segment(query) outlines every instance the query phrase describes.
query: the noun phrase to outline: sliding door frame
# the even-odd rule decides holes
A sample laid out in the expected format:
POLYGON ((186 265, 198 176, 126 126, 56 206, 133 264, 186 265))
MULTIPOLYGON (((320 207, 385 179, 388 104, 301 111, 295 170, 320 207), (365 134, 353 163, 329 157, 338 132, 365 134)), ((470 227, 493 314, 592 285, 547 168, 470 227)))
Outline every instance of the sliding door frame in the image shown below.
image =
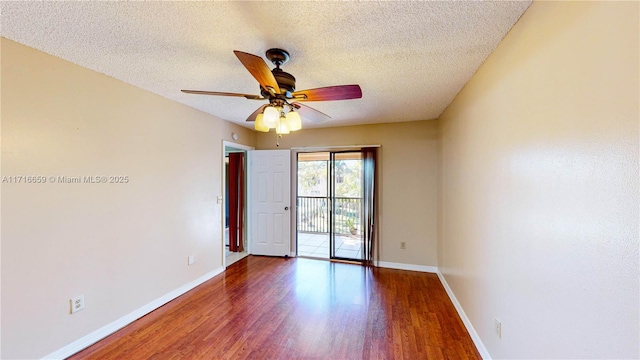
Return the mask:
MULTIPOLYGON (((291 147, 291 162, 292 166, 291 177, 291 198, 296 200, 291 203, 292 211, 292 224, 295 224, 291 228, 291 242, 292 256, 297 256, 298 244, 298 236, 297 232, 298 226, 297 218, 298 210, 297 202, 298 196, 298 181, 297 177, 298 173, 298 153, 304 153, 327 152, 331 153, 336 152, 361 152, 367 148, 382 148, 379 144, 372 145, 356 145, 334 146, 302 147, 291 147), (295 248, 295 254, 293 251, 295 248)), ((364 254, 365 251, 372 251, 372 262, 374 256, 378 256, 379 245, 376 245, 374 249, 370 249, 364 244, 363 258, 366 259, 367 254, 364 254)), ((377 170, 375 175, 376 179, 380 176, 377 170)), ((362 265, 366 264, 366 260, 362 260, 361 259, 362 265)), ((375 226, 377 229, 377 220, 375 226)), ((331 252, 331 243, 329 252, 331 252)), ((336 258, 335 260, 340 260, 340 258, 336 258)), ((377 200, 375 205, 377 208, 377 200)))

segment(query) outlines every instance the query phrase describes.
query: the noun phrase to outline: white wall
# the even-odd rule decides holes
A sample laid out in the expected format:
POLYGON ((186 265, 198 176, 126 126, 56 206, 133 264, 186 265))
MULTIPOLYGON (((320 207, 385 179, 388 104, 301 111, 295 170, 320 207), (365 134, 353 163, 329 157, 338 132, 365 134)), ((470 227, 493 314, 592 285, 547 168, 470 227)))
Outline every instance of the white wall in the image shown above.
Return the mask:
POLYGON ((638 236, 639 198, 638 163, 639 97, 639 2, 535 2, 439 119, 441 130, 440 268, 493 358, 638 358, 640 337, 638 236), (493 333, 495 317, 502 321, 502 340, 493 333))
POLYGON ((105 76, 2 38, 1 68, 2 78, 2 177, 26 175, 60 176, 123 175, 130 180, 125 184, 65 184, 48 182, 44 184, 2 183, 2 279, 2 358, 37 358, 47 355, 189 282, 222 267, 221 228, 221 205, 216 203, 216 197, 222 194, 221 174, 222 140, 231 140, 231 132, 240 133, 240 140, 252 146, 256 136, 253 132, 105 76), (69 299, 83 293, 87 308, 73 315, 69 315, 69 299), (196 264, 187 267, 188 255, 196 255, 196 264))

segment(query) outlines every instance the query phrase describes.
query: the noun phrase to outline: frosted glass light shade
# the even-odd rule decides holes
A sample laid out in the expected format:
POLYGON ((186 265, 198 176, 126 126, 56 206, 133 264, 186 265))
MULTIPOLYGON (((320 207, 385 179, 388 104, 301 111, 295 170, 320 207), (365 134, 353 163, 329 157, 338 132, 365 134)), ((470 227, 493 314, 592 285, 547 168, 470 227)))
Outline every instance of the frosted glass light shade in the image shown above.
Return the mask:
POLYGON ((255 130, 262 132, 269 132, 269 127, 264 124, 263 115, 264 114, 258 114, 256 118, 254 126, 255 130))
POLYGON ((301 129, 301 119, 298 113, 293 111, 289 111, 286 116, 286 122, 288 127, 290 131, 296 131, 301 129))
POLYGON ((280 112, 274 107, 273 106, 270 106, 266 107, 263 113, 263 119, 264 125, 265 125, 269 128, 276 128, 280 116, 280 112))
POLYGON ((289 134, 290 132, 290 131, 286 123, 286 121, 280 121, 276 128, 276 133, 279 134, 289 134))

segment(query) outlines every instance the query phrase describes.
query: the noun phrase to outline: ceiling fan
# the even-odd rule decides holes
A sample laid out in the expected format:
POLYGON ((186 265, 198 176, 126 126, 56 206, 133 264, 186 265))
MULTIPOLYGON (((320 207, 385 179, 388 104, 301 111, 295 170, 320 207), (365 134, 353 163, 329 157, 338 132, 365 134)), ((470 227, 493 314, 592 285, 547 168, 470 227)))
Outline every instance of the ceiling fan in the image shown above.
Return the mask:
POLYGON ((295 77, 279 68, 290 59, 289 53, 285 50, 274 48, 266 51, 266 56, 276 67, 271 71, 265 61, 259 56, 239 51, 233 51, 239 60, 257 81, 260 85, 260 95, 194 90, 180 90, 185 93, 221 96, 244 97, 251 100, 268 100, 269 103, 261 106, 248 117, 246 121, 255 121, 255 129, 259 131, 268 132, 272 127, 278 135, 287 134, 291 131, 299 130, 301 126, 300 114, 305 118, 314 122, 323 122, 331 118, 327 115, 300 102, 307 101, 323 101, 357 99, 363 96, 359 85, 342 85, 295 91, 295 77))

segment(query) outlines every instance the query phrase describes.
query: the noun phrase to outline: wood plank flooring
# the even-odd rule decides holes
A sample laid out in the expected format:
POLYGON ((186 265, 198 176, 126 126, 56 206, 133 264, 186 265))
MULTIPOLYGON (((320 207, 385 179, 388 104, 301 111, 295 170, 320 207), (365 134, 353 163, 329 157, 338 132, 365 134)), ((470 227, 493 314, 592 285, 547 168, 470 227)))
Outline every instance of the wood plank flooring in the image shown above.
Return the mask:
POLYGON ((70 358, 77 359, 481 359, 436 274, 377 268, 318 260, 295 258, 290 259, 250 256, 228 267, 225 272, 70 358))

